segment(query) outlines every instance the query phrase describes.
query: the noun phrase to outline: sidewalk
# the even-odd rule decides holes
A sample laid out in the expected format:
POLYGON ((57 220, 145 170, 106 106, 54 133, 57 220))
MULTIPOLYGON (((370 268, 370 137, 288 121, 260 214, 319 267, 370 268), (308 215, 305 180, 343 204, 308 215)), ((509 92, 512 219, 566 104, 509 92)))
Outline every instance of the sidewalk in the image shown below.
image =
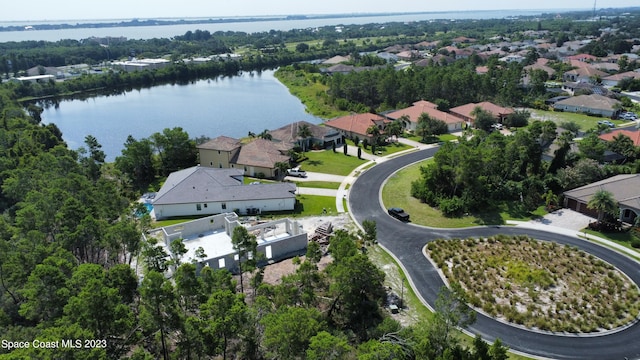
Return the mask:
POLYGON ((509 220, 508 219, 507 224, 525 228, 536 229, 570 236, 586 238, 588 240, 594 240, 611 248, 613 248, 617 251, 625 254, 635 259, 640 258, 640 253, 634 250, 628 248, 606 239, 589 234, 581 232, 578 230, 554 226, 542 222, 528 221, 530 222, 509 220))
MULTIPOLYGON (((343 200, 347 198, 348 194, 347 185, 351 186, 359 174, 371 165, 371 163, 381 163, 399 155, 410 152, 438 146, 438 144, 425 144, 407 139, 403 138, 399 138, 398 141, 403 144, 411 146, 412 148, 394 153, 384 156, 378 156, 367 154, 369 157, 364 157, 365 153, 363 152, 363 158, 369 158, 369 161, 357 167, 348 175, 344 178, 336 194, 336 209, 338 213, 342 213, 346 212, 343 200)), ((352 147, 356 152, 357 157, 357 147, 352 147)), ((350 151, 348 147, 348 153, 351 154, 350 151)))

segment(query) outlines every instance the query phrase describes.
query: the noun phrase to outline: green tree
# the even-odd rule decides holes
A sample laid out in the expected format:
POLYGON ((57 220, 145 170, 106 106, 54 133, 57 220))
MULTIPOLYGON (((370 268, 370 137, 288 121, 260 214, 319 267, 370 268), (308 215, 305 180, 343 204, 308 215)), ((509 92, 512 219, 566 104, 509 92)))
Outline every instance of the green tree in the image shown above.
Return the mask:
POLYGON ((306 359, 311 360, 339 360, 347 358, 354 350, 347 340, 343 338, 335 336, 326 331, 320 331, 315 336, 311 337, 308 349, 306 351, 306 359))
POLYGON ((364 240, 369 243, 375 243, 377 239, 377 225, 375 221, 376 220, 374 220, 367 219, 363 221, 362 226, 364 230, 364 240))
POLYGON ((312 338, 325 328, 321 313, 317 309, 312 308, 283 307, 276 312, 265 316, 260 322, 264 327, 263 344, 267 350, 267 357, 274 359, 298 359, 304 354, 309 345, 312 338))
POLYGON ((483 130, 487 132, 491 130, 492 125, 496 123, 494 116, 489 112, 479 107, 477 107, 470 113, 475 117, 474 122, 475 128, 483 130))
POLYGON ((154 335, 158 332, 161 347, 160 352, 157 356, 167 360, 169 359, 169 341, 168 336, 178 328, 178 323, 179 317, 173 285, 165 277, 163 273, 151 270, 146 274, 141 284, 140 291, 140 320, 143 331, 148 334, 154 335))
POLYGON ((197 155, 197 150, 195 145, 195 141, 190 139, 188 134, 180 127, 175 127, 171 129, 166 128, 160 133, 157 132, 152 134, 151 138, 155 146, 162 165, 162 173, 165 175, 175 171, 196 165, 197 155))
POLYGON ((209 297, 206 303, 201 306, 200 316, 208 350, 208 355, 222 355, 223 359, 227 359, 229 345, 232 340, 238 338, 247 320, 247 307, 245 303, 243 294, 236 294, 228 289, 221 289, 213 292, 209 297))
POLYGON ((434 317, 431 323, 430 338, 430 342, 434 349, 437 355, 442 355, 448 349, 453 348, 455 340, 452 335, 455 328, 465 328, 474 323, 476 319, 476 312, 466 305, 464 292, 460 285, 456 283, 451 283, 451 289, 444 287, 440 290, 435 305, 435 312, 434 317))
POLYGON ((426 113, 422 113, 418 119, 418 122, 416 126, 416 134, 422 138, 422 142, 427 142, 429 138, 438 135, 446 133, 448 130, 447 126, 445 122, 441 120, 434 119, 426 113))
MULTIPOLYGON (((99 179, 101 171, 102 165, 104 164, 106 156, 104 152, 101 150, 102 146, 97 140, 96 138, 91 135, 87 135, 85 138, 85 142, 87 155, 86 157, 81 157, 80 162, 83 167, 87 173, 89 178, 95 182, 99 179)), ((79 151, 82 156, 85 151, 82 147, 79 151)))
POLYGON ((282 179, 287 174, 287 170, 290 168, 290 164, 287 162, 276 162, 274 165, 277 171, 277 176, 275 177, 278 177, 282 179))
POLYGON ((302 148, 303 152, 307 151, 309 147, 309 143, 308 139, 312 137, 312 133, 310 127, 306 124, 302 124, 298 129, 297 136, 301 138, 302 138, 302 148))
POLYGON ((147 139, 136 140, 129 134, 121 152, 121 156, 116 157, 115 162, 115 167, 125 175, 126 175, 135 189, 146 189, 148 185, 154 181, 156 173, 153 162, 153 146, 151 141, 147 139))
POLYGON ((241 293, 244 293, 243 280, 243 273, 247 271, 251 271, 255 268, 257 261, 257 243, 256 236, 249 233, 245 227, 241 226, 237 226, 233 229, 232 238, 232 243, 234 251, 236 251, 238 255, 238 268, 240 275, 240 283, 241 293))
POLYGON ((618 211, 618 205, 612 193, 608 191, 603 189, 598 189, 593 195, 587 204, 587 208, 598 212, 598 216, 597 220, 600 224, 603 220, 606 214, 616 216, 618 211))
POLYGON ((596 132, 589 132, 583 139, 578 142, 578 148, 582 156, 591 159, 601 162, 603 159, 606 148, 606 143, 601 140, 596 132))

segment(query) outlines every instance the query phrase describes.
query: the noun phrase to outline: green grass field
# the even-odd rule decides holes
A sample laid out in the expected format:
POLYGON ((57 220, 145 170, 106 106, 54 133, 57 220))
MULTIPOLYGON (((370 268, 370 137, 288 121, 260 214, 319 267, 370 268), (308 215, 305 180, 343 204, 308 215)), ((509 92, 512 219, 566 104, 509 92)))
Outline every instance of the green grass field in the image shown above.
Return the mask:
POLYGON ((349 114, 348 112, 339 110, 328 102, 329 99, 326 93, 328 86, 316 81, 316 77, 322 75, 318 74, 306 74, 301 71, 285 70, 287 71, 279 70, 275 72, 275 77, 288 88, 291 93, 299 99, 305 105, 307 112, 324 119, 328 119, 349 114))
POLYGON ((428 205, 421 202, 410 195, 411 182, 420 178, 420 166, 424 165, 431 160, 425 161, 405 168, 396 173, 388 180, 383 189, 382 196, 383 202, 385 207, 400 207, 410 214, 412 222, 421 225, 446 228, 457 228, 484 225, 491 225, 504 224, 506 220, 514 220, 525 221, 543 216, 546 214, 544 207, 540 207, 531 213, 522 211, 516 207, 503 204, 497 211, 491 211, 455 218, 449 218, 442 216, 440 211, 428 205))
MULTIPOLYGON (((376 153, 380 156, 384 156, 399 152, 405 150, 411 149, 412 147, 408 145, 397 142, 394 141, 383 146, 376 146, 376 153)), ((366 149, 362 145, 361 141, 359 145, 362 149, 363 153, 371 154, 372 147, 369 144, 366 149)), ((355 146, 355 143, 351 140, 347 138, 346 142, 350 145, 355 146)), ((337 152, 342 150, 341 148, 336 150, 337 152)))
POLYGON ((335 153, 331 150, 321 151, 314 151, 306 152, 307 160, 304 160, 300 165, 305 171, 316 172, 345 176, 347 175, 358 166, 366 162, 353 156, 347 156, 343 154, 342 149, 338 149, 335 153))
POLYGON ((339 187, 341 183, 335 182, 313 181, 294 181, 298 187, 318 188, 323 189, 332 189, 336 190, 340 188, 339 187))
POLYGON ((560 112, 531 109, 526 109, 532 114, 532 120, 539 120, 543 121, 550 120, 558 125, 563 122, 568 121, 574 122, 579 125, 582 131, 585 131, 591 128, 597 127, 597 122, 603 120, 607 120, 611 121, 618 126, 627 122, 624 121, 616 120, 607 119, 609 118, 588 116, 584 114, 579 114, 568 112, 560 112))

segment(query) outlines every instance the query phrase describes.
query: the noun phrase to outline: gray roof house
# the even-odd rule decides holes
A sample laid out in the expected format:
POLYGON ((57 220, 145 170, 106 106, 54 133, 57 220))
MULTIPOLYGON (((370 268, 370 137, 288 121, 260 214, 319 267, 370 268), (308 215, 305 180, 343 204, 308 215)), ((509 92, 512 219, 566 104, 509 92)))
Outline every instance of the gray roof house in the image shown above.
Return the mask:
POLYGON ((597 115, 608 117, 612 117, 618 112, 616 104, 620 104, 620 101, 600 95, 594 94, 592 95, 581 95, 573 97, 557 102, 553 105, 554 109, 564 111, 597 115))
POLYGON ((596 217, 597 213, 587 207, 588 202, 598 190, 605 190, 611 192, 620 209, 619 219, 624 222, 633 223, 638 215, 640 215, 640 174, 621 174, 574 189, 564 192, 564 206, 573 210, 596 217))
POLYGON ((186 216, 209 215, 235 211, 240 214, 257 214, 263 212, 294 210, 296 201, 295 196, 296 188, 295 184, 289 183, 257 184, 247 185, 243 183, 243 169, 215 168, 196 166, 190 168, 171 173, 156 196, 152 204, 156 218, 160 219, 179 216, 186 216))

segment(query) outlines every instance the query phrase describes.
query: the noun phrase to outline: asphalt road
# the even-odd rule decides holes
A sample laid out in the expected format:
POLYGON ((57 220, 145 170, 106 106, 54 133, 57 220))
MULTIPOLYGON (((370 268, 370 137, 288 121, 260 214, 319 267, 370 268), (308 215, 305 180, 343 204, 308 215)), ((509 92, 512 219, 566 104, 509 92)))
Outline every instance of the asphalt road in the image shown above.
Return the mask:
MULTIPOLYGON (((376 165, 360 175, 350 189, 349 204, 352 214, 359 223, 366 219, 376 220, 378 232, 378 241, 398 258, 412 280, 417 292, 430 304, 434 304, 439 290, 444 284, 437 271, 423 255, 422 250, 425 244, 437 238, 454 238, 481 237, 499 234, 526 234, 537 239, 573 245, 598 257, 626 273, 636 284, 640 284, 640 267, 637 262, 604 247, 573 237, 538 230, 513 227, 481 227, 461 229, 434 229, 403 223, 389 216, 381 206, 380 190, 386 178, 402 167, 433 156, 437 149, 427 149, 405 155, 376 165)), ((620 331, 600 336, 553 335, 531 331, 504 323, 478 313, 476 323, 466 329, 475 334, 479 334, 485 339, 492 341, 498 338, 512 349, 540 357, 556 359, 596 360, 617 359, 640 359, 640 322, 620 331)))

